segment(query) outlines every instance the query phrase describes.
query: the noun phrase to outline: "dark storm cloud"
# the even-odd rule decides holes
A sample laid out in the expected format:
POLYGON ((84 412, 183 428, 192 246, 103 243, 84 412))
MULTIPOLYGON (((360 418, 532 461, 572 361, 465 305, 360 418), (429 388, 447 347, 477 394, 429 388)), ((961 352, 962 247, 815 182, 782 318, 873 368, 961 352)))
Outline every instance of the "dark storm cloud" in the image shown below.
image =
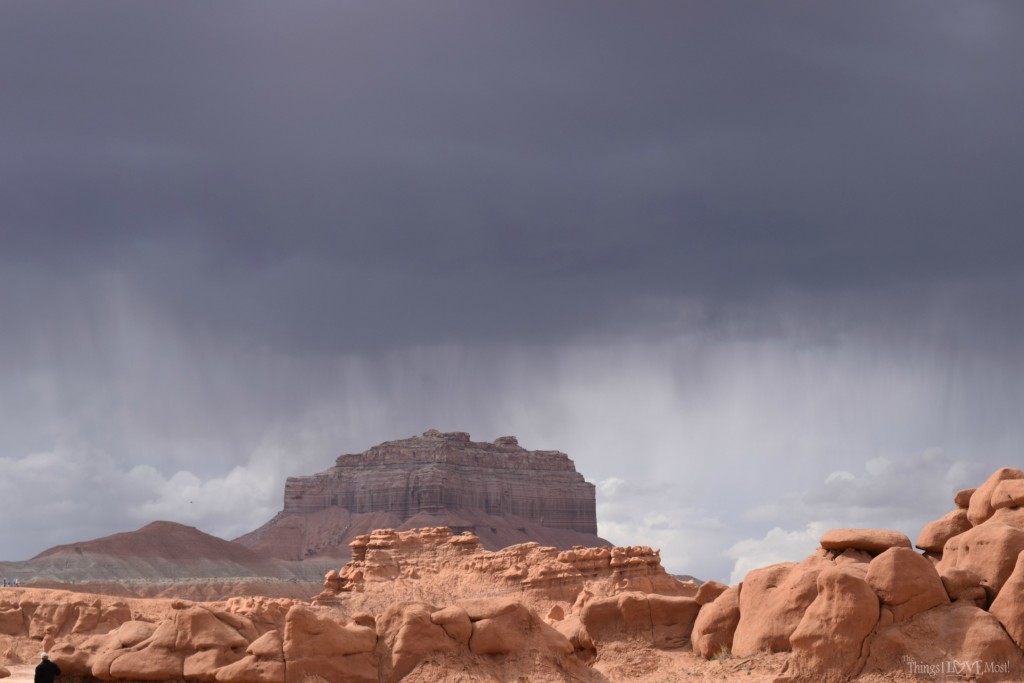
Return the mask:
POLYGON ((565 449, 598 488, 601 529, 613 542, 661 544, 670 569, 715 578, 769 559, 773 547, 802 548, 829 525, 903 523, 905 532, 939 514, 950 491, 1020 457, 1019 406, 1024 398, 1021 291, 1024 90, 1019 87, 1021 5, 1008 3, 521 2, 2 3, 0 16, 0 494, 19 522, 0 531, 11 558, 166 517, 229 536, 258 526, 278 508, 283 477, 325 469, 334 455, 433 428, 469 430, 477 439, 515 432, 528 447, 565 449), (56 503, 36 512, 37 491, 49 488, 56 503), (882 500, 876 492, 911 492, 904 501, 882 500))
POLYGON ((1024 109, 1014 70, 1023 56, 1013 28, 1020 9, 1008 4, 862 4, 652 3, 639 6, 518 3, 506 6, 443 2, 430 4, 244 3, 154 5, 49 3, 5 6, 0 60, 5 91, 1 107, 4 262, 51 268, 58 282, 112 269, 178 321, 298 350, 336 351, 458 339, 550 338, 673 314, 663 304, 690 297, 715 310, 785 288, 813 291, 978 281, 1013 270, 1023 244, 1014 222, 1024 205, 1013 179, 1022 177, 1024 150, 1014 131, 1024 109))

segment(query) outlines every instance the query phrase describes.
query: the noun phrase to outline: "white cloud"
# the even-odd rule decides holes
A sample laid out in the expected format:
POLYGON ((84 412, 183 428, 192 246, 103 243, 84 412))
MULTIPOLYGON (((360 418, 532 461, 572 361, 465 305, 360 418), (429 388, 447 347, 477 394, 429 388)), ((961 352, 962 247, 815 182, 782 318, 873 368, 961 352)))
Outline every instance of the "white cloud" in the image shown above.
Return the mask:
POLYGON ((835 482, 849 481, 853 481, 857 478, 852 473, 845 471, 836 471, 829 474, 825 481, 826 486, 835 482))
POLYGON ((879 476, 888 470, 892 464, 889 460, 883 457, 877 457, 866 461, 865 468, 868 473, 873 476, 879 476))
POLYGON ((790 531, 777 527, 771 529, 761 538, 749 538, 737 542, 727 550, 726 555, 735 561, 729 580, 731 585, 743 580, 748 572, 754 569, 782 562, 797 561, 812 553, 819 545, 820 538, 831 526, 824 522, 812 522, 802 529, 790 531))
MULTIPOLYGON (((339 453, 361 451, 383 440, 405 437, 431 428, 468 431, 479 441, 514 433, 526 448, 565 450, 586 479, 597 483, 599 533, 615 543, 659 546, 670 571, 722 580, 735 570, 737 559, 728 553, 741 541, 764 538, 770 529, 800 530, 826 519, 843 526, 894 526, 913 537, 924 523, 949 511, 956 488, 976 485, 1017 451, 1012 422, 996 418, 1001 401, 978 413, 967 399, 986 387, 1012 399, 1016 384, 992 382, 989 372, 963 375, 923 365, 902 348, 879 354, 876 344, 839 336, 826 340, 785 335, 750 338, 699 333, 652 339, 593 339, 548 346, 416 347, 373 356, 295 358, 175 335, 175 329, 127 314, 109 354, 99 331, 97 374, 39 363, 28 374, 41 389, 30 410, 0 415, 0 428, 21 436, 7 443, 0 486, 19 522, 0 530, 6 560, 64 543, 134 528, 162 516, 229 538, 256 527, 280 508, 285 477, 326 470, 339 453), (108 384, 102 370, 118 364, 119 353, 143 370, 120 367, 108 384), (58 446, 26 447, 47 437, 58 446)), ((15 402, 0 388, 0 406, 15 402)))
POLYGON ((685 500, 673 496, 669 485, 640 484, 614 477, 597 482, 599 534, 616 545, 646 545, 662 550, 662 564, 670 573, 694 575, 701 578, 717 575, 719 561, 714 555, 720 541, 723 523, 708 511, 685 505, 685 500))
POLYGON ((884 528, 902 531, 914 542, 923 525, 954 508, 953 495, 958 489, 978 485, 990 473, 980 464, 952 458, 938 449, 931 448, 902 458, 875 457, 864 462, 864 474, 859 476, 847 471, 833 471, 819 485, 781 495, 775 500, 753 506, 746 511, 745 518, 749 522, 776 524, 761 537, 747 538, 732 545, 726 554, 735 560, 730 581, 739 581, 749 570, 775 562, 799 560, 816 548, 821 535, 830 528, 884 528))
POLYGON ((234 467, 225 476, 204 478, 188 470, 178 470, 167 476, 151 464, 139 464, 125 470, 119 461, 99 449, 63 445, 19 458, 0 458, 0 496, 5 506, 5 523, 0 526, 0 536, 6 559, 24 559, 50 546, 131 530, 157 520, 167 520, 198 527, 205 532, 230 538, 251 530, 280 510, 283 489, 285 457, 270 458, 265 451, 256 451, 249 463, 234 467))
POLYGON ((810 520, 834 519, 841 526, 862 527, 888 527, 902 530, 913 538, 923 524, 949 511, 953 506, 953 496, 958 489, 977 485, 987 477, 989 470, 979 463, 954 458, 937 449, 926 450, 896 458, 872 458, 865 462, 861 476, 845 471, 832 472, 819 484, 781 494, 774 500, 749 508, 744 516, 748 521, 774 524, 789 528, 800 526, 810 520))

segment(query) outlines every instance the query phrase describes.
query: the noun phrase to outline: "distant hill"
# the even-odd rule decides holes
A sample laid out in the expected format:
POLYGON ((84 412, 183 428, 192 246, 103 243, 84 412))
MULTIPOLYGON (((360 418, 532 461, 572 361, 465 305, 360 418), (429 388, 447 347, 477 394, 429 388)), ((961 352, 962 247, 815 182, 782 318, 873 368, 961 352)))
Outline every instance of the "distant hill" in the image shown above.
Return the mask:
MULTIPOLYGON (((209 585, 212 579, 220 587, 215 590, 207 588, 205 594, 231 594, 231 583, 257 585, 261 582, 288 582, 306 584, 300 592, 314 590, 321 581, 324 571, 335 563, 323 562, 297 563, 266 557, 242 545, 207 534, 193 527, 167 521, 157 521, 134 531, 119 533, 96 539, 57 546, 44 551, 29 560, 21 562, 0 562, 0 576, 33 585, 82 584, 94 590, 108 581, 119 586, 103 592, 144 594, 154 594, 152 587, 142 590, 146 584, 192 583, 209 585)), ((271 595, 296 591, 268 590, 271 595)))
POLYGON ((258 554, 242 545, 207 534, 193 527, 167 521, 155 521, 135 531, 118 533, 97 539, 56 546, 40 553, 30 560, 34 561, 50 558, 94 556, 103 556, 133 561, 139 560, 152 561, 172 560, 184 564, 209 561, 256 567, 261 565, 262 559, 258 554))

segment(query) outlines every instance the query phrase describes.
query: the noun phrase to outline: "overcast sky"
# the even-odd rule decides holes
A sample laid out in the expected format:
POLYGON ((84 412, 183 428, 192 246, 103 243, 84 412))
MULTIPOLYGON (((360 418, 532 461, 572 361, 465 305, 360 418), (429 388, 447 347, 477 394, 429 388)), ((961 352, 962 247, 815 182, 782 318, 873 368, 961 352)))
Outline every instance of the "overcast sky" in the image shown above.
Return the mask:
POLYGON ((1024 465, 1024 229, 1023 4, 1015 2, 478 2, 359 2, 3 2, 0 16, 0 559, 23 559, 51 546, 170 519, 231 539, 260 525, 281 508, 284 477, 325 470, 337 455, 432 429, 469 431, 477 441, 514 433, 527 448, 565 450, 598 491, 599 532, 616 543, 660 546, 669 571, 735 582, 750 567, 806 555, 831 526, 887 526, 915 536, 924 523, 949 511, 956 489, 978 484, 997 466, 1024 465))

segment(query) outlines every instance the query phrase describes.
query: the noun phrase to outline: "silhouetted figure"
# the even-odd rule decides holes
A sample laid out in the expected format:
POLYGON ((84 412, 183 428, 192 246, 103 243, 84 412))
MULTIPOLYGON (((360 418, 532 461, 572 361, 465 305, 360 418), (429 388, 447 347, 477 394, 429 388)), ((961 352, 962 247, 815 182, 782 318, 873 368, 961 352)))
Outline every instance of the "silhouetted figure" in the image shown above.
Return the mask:
POLYGON ((54 663, 50 661, 46 652, 41 652, 41 661, 35 669, 34 683, 54 683, 54 679, 61 674, 60 668, 54 663))

